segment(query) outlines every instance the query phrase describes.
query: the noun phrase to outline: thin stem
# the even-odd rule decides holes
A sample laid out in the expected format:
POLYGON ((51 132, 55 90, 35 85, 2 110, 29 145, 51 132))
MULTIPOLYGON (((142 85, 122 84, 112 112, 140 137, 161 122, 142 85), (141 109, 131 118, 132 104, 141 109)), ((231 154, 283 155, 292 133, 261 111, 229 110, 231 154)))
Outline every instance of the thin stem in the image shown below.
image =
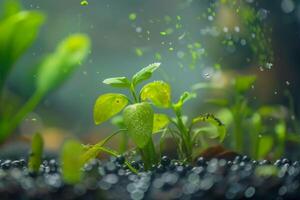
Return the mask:
POLYGON ((152 138, 151 137, 149 141, 144 147, 140 149, 142 158, 144 163, 145 169, 145 170, 149 170, 152 166, 152 165, 157 164, 157 157, 154 145, 152 138))
POLYGON ((44 95, 45 94, 37 91, 32 95, 32 96, 24 105, 19 111, 13 118, 7 127, 6 126, 1 136, 0 141, 1 142, 9 136, 12 131, 14 131, 18 125, 24 118, 27 114, 33 110, 39 103, 43 97, 44 95))
POLYGON ((176 110, 174 109, 177 119, 177 126, 179 130, 181 133, 181 135, 183 143, 182 142, 183 147, 182 148, 184 151, 185 156, 188 161, 192 161, 192 143, 191 138, 189 132, 184 124, 182 119, 182 115, 180 110, 176 110))
POLYGON ((135 103, 138 103, 139 101, 139 100, 136 93, 135 88, 133 84, 131 84, 130 89, 130 91, 134 99, 135 103))
MULTIPOLYGON (((101 151, 105 152, 111 155, 116 157, 120 155, 116 152, 110 149, 104 147, 100 147, 98 148, 102 150, 101 151)), ((128 167, 133 173, 138 174, 138 171, 127 161, 125 161, 125 163, 128 167)))

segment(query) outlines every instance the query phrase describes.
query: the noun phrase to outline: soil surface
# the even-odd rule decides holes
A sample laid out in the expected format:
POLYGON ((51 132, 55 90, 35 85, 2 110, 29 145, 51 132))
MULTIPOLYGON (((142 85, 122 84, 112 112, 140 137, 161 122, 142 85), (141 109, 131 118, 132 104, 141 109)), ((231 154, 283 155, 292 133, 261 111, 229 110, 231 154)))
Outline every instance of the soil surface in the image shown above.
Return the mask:
POLYGON ((183 164, 174 160, 171 161, 168 157, 163 157, 160 164, 154 167, 151 171, 145 172, 140 162, 133 162, 132 165, 140 171, 139 174, 135 174, 128 170, 124 163, 124 157, 112 158, 107 161, 94 160, 84 166, 85 175, 82 182, 73 186, 64 184, 62 180, 60 167, 56 160, 44 160, 41 166, 39 174, 32 174, 28 172, 26 160, 22 159, 16 160, 4 160, 0 161, 0 200, 8 199, 21 200, 32 199, 118 199, 122 200, 131 199, 135 200, 146 199, 208 199, 300 199, 300 164, 298 161, 292 162, 287 159, 280 159, 273 163, 266 160, 260 161, 251 160, 246 156, 237 156, 232 160, 219 159, 213 158, 208 160, 201 157, 198 158, 194 166, 183 164))

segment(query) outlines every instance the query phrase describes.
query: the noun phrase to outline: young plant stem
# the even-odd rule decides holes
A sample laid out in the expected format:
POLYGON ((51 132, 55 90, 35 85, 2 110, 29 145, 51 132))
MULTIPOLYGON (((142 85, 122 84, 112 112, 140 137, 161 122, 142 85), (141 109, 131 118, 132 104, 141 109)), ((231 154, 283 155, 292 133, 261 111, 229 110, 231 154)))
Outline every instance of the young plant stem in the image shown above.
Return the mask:
POLYGON ((3 132, 0 137, 0 143, 4 141, 11 133, 11 132, 15 130, 19 123, 23 120, 25 116, 35 108, 39 103, 43 97, 44 95, 44 93, 36 91, 31 97, 18 112, 13 118, 10 123, 6 126, 4 128, 3 132))
POLYGON ((179 110, 174 110, 177 118, 177 127, 179 130, 181 134, 182 142, 182 149, 185 156, 185 158, 188 162, 192 162, 192 149, 193 147, 190 134, 183 122, 182 117, 181 111, 179 110))
POLYGON ((241 120, 238 115, 235 119, 234 128, 234 134, 235 148, 237 152, 242 152, 243 141, 242 137, 241 120))
POLYGON ((128 142, 128 136, 126 132, 125 131, 121 133, 121 140, 119 148, 119 152, 122 153, 123 153, 127 150, 128 142))
POLYGON ((130 89, 130 91, 134 99, 134 102, 137 103, 139 102, 139 100, 136 93, 135 88, 133 84, 131 84, 130 89))
POLYGON ((140 150, 143 162, 144 162, 145 170, 150 170, 152 166, 153 165, 157 164, 157 158, 155 149, 154 144, 152 138, 150 138, 149 142, 146 144, 144 148, 140 148, 140 150))

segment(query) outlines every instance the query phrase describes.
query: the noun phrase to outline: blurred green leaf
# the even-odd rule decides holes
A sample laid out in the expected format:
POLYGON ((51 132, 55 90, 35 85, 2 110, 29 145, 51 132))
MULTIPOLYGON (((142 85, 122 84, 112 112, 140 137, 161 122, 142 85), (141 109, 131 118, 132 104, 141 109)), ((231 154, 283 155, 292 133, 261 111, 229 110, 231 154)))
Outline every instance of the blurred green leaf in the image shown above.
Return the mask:
POLYGON ((3 7, 3 11, 1 13, 0 20, 5 19, 3 18, 7 18, 15 14, 16 14, 21 11, 21 6, 19 0, 4 0, 3 7))
MULTIPOLYGON (((39 12, 27 11, 23 11, 12 15, 0 22, 0 89, 8 73, 11 69, 13 65, 17 60, 31 45, 35 39, 37 35, 41 25, 43 24, 45 18, 43 14, 39 12)), ((9 12, 15 12, 14 10, 9 12)))
POLYGON ((277 175, 279 171, 277 167, 272 165, 265 165, 263 166, 258 166, 255 170, 255 175, 261 177, 266 177, 277 176, 277 175))
POLYGON ((122 94, 112 93, 107 93, 107 94, 100 95, 96 101, 94 108, 94 121, 96 125, 98 125, 109 119, 113 116, 120 112, 128 103, 128 100, 126 96, 122 94))
POLYGON ((145 85, 141 90, 140 95, 142 101, 149 100, 155 105, 159 107, 163 107, 166 108, 170 106, 171 98, 171 90, 170 85, 162 81, 155 81, 145 85))
POLYGON ((219 137, 220 142, 223 142, 225 138, 226 134, 226 129, 223 123, 217 118, 213 115, 211 114, 207 114, 205 115, 201 115, 197 117, 192 120, 192 124, 195 124, 200 122, 204 122, 209 123, 214 126, 217 130, 217 134, 213 134, 215 133, 211 131, 213 129, 207 129, 206 127, 206 130, 210 130, 213 135, 218 135, 213 138, 219 137))
POLYGON ((32 139, 31 146, 31 153, 30 153, 28 165, 29 171, 36 173, 38 173, 40 166, 42 162, 43 148, 44 144, 42 136, 38 133, 35 133, 32 139))
POLYGON ((258 159, 262 159, 266 157, 270 152, 273 147, 273 137, 265 135, 263 137, 262 135, 259 139, 258 145, 257 154, 258 159))
POLYGON ((129 88, 131 83, 130 82, 126 77, 112 77, 114 78, 109 78, 104 80, 103 83, 111 86, 116 87, 129 88))
POLYGON ((224 107, 229 105, 229 103, 228 99, 225 99, 220 98, 216 99, 208 99, 204 102, 218 106, 220 106, 224 107))
POLYGON ((60 43, 55 52, 48 56, 40 66, 37 75, 37 81, 36 83, 37 87, 37 91, 38 91, 44 94, 47 92, 52 90, 61 84, 65 79, 69 77, 74 70, 84 61, 90 51, 90 42, 89 38, 85 35, 81 34, 76 34, 68 37, 60 43))
POLYGON ((81 157, 83 150, 81 143, 76 140, 67 140, 63 146, 60 156, 60 161, 62 164, 62 171, 63 179, 66 183, 71 184, 75 184, 81 181, 82 177, 82 173, 81 168, 82 168, 84 163, 82 162, 81 157))
POLYGON ((254 84, 256 80, 256 76, 254 75, 247 75, 245 76, 238 76, 235 80, 234 85, 237 92, 242 93, 243 93, 250 89, 253 84, 254 84))
POLYGON ((154 63, 152 64, 151 64, 141 70, 134 75, 133 74, 132 80, 133 86, 135 86, 139 83, 150 78, 155 70, 160 67, 160 63, 154 63))
POLYGON ((164 114, 155 113, 154 115, 153 126, 153 131, 151 132, 156 133, 167 126, 168 125, 170 121, 168 116, 164 114))
POLYGON ((225 109, 221 109, 216 113, 216 117, 221 120, 224 125, 228 128, 233 122, 233 115, 230 109, 224 108, 225 109))
POLYGON ((202 82, 192 85, 191 89, 193 90, 208 89, 212 90, 213 89, 223 89, 223 86, 221 85, 217 85, 207 82, 209 83, 203 82, 202 82))
POLYGON ((152 109, 149 103, 145 102, 141 103, 139 103, 127 106, 124 110, 123 113, 124 122, 128 131, 128 133, 130 137, 136 145, 140 148, 142 148, 148 143, 152 136, 153 126, 153 122, 154 114, 152 109))

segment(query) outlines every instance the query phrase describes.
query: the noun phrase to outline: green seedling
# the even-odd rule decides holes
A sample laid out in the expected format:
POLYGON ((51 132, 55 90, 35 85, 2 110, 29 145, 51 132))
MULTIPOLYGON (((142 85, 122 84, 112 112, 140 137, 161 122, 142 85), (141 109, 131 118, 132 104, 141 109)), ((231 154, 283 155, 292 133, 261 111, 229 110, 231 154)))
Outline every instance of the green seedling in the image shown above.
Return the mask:
POLYGON ((212 127, 199 129, 193 127, 200 122, 207 122, 218 128, 213 137, 218 138, 223 141, 226 132, 222 123, 212 115, 202 115, 195 118, 189 123, 184 122, 184 117, 182 114, 182 108, 185 102, 196 95, 185 92, 176 103, 171 104, 171 87, 163 81, 153 81, 143 86, 138 95, 136 92, 136 86, 140 83, 150 78, 155 70, 159 67, 160 63, 154 63, 144 68, 138 72, 130 79, 123 77, 117 77, 106 79, 102 82, 108 85, 119 88, 124 88, 130 91, 132 98, 126 96, 118 93, 109 93, 99 96, 94 107, 94 120, 97 125, 106 121, 116 115, 123 110, 122 118, 118 117, 118 126, 125 128, 122 132, 126 132, 126 134, 133 142, 139 150, 146 169, 149 169, 152 165, 157 163, 158 159, 158 152, 156 152, 152 136, 156 133, 163 133, 163 139, 168 133, 175 137, 178 142, 178 148, 182 159, 189 162, 193 161, 193 152, 194 146, 199 137, 204 135, 208 132, 212 132, 212 127), (162 109, 172 109, 176 117, 173 119, 166 115, 161 113, 154 113, 151 104, 162 109), (173 123, 175 127, 168 126, 173 123))
POLYGON ((157 130, 157 125, 153 119, 157 119, 151 106, 146 100, 150 99, 154 105, 161 107, 168 107, 170 104, 170 90, 168 89, 168 85, 161 81, 152 82, 144 86, 138 96, 136 92, 136 86, 151 77, 153 72, 160 66, 160 63, 153 63, 134 74, 130 81, 127 77, 117 77, 106 79, 102 82, 113 87, 128 89, 132 95, 132 99, 131 99, 125 95, 117 93, 110 93, 99 96, 94 107, 94 120, 96 125, 103 123, 123 110, 123 122, 129 137, 134 143, 140 151, 146 169, 148 169, 158 161, 152 137, 153 130, 157 130), (161 95, 163 92, 164 96, 161 95), (158 87, 162 86, 162 88, 158 87))
POLYGON ((177 141, 179 157, 184 161, 191 162, 193 161, 195 151, 194 153, 195 146, 199 143, 201 143, 203 148, 208 146, 205 144, 204 135, 214 139, 219 138, 220 143, 224 140, 226 133, 225 127, 220 120, 217 119, 214 115, 210 114, 201 115, 194 118, 190 121, 182 114, 182 109, 184 104, 189 100, 196 97, 195 93, 184 92, 181 96, 177 102, 172 104, 171 108, 175 114, 175 118, 169 119, 163 119, 164 125, 169 121, 175 126, 168 126, 167 131, 174 137, 175 141, 177 141), (194 127, 201 122, 209 124, 213 126, 207 126, 199 128, 194 127))
POLYGON ((66 183, 70 184, 74 184, 78 183, 82 180, 83 174, 82 168, 84 164, 81 159, 80 155, 82 155, 83 151, 83 147, 79 141, 75 140, 68 140, 63 146, 60 157, 60 161, 62 165, 62 171, 63 179, 66 183))
MULTIPOLYGON (((26 115, 36 107, 43 98, 43 97, 56 88, 60 86, 85 59, 90 51, 90 42, 88 36, 81 34, 75 34, 68 37, 60 43, 55 51, 46 57, 38 67, 36 77, 36 90, 29 100, 14 115, 10 113, 5 113, 3 102, 0 97, 0 143, 4 141, 16 128, 26 115)), ((6 78, 11 69, 21 55, 28 49, 35 39, 40 28, 44 21, 44 16, 42 13, 34 11, 24 11, 20 10, 17 1, 7 1, 5 13, 0 22, 0 94, 2 93, 2 89, 6 78)))
POLYGON ((40 166, 42 162, 43 148, 44 144, 43 139, 41 135, 42 134, 37 133, 33 136, 31 146, 31 150, 28 163, 28 168, 31 173, 38 173, 39 171, 40 166))
POLYGON ((212 84, 201 83, 194 86, 193 89, 207 89, 221 92, 225 92, 224 97, 219 98, 209 99, 207 102, 222 108, 216 115, 226 123, 226 127, 231 134, 227 139, 226 144, 237 152, 250 155, 253 159, 262 159, 271 154, 273 158, 279 158, 285 153, 285 144, 287 140, 291 140, 298 141, 296 134, 288 134, 287 127, 287 122, 286 117, 287 109, 282 106, 264 105, 256 108, 249 103, 249 99, 247 96, 251 87, 255 84, 256 77, 252 75, 240 76, 235 77, 231 83, 230 87, 226 88, 222 87, 217 87, 212 84))

